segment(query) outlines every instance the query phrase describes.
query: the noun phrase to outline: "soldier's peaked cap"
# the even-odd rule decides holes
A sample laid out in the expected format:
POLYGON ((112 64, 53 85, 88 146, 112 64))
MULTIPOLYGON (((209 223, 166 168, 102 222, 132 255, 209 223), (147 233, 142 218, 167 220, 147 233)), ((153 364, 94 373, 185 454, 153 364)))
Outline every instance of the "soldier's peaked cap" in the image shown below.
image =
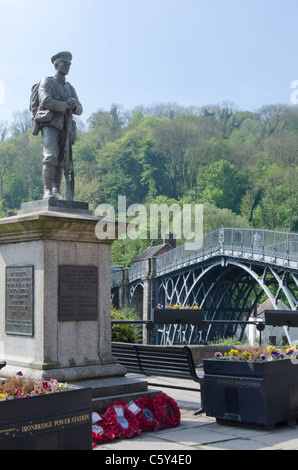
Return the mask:
POLYGON ((51 62, 54 64, 57 59, 61 60, 71 62, 72 58, 72 54, 71 53, 67 51, 63 51, 56 54, 51 58, 51 62))

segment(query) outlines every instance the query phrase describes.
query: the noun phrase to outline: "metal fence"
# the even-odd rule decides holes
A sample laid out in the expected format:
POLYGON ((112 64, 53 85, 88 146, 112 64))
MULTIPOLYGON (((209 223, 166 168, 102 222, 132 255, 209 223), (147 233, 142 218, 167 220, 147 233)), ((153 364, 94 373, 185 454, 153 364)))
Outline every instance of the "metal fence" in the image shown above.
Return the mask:
POLYGON ((244 257, 258 259, 273 263, 291 266, 298 269, 298 233, 294 233, 278 231, 262 230, 238 228, 221 228, 191 243, 187 243, 171 251, 156 258, 156 273, 159 274, 168 269, 173 270, 199 260, 219 254, 238 257, 244 257))
POLYGON ((145 261, 140 261, 142 262, 137 263, 133 266, 127 269, 128 276, 128 281, 131 282, 136 279, 142 278, 144 276, 145 272, 145 261))
MULTIPOLYGON (((298 233, 244 228, 227 228, 223 227, 213 232, 212 232, 193 242, 189 242, 174 249, 156 258, 156 274, 159 275, 168 270, 172 271, 184 266, 197 262, 203 259, 221 254, 229 256, 248 258, 259 260, 263 260, 268 262, 298 268, 298 233)), ((145 274, 145 262, 142 261, 127 269, 127 281, 130 282, 142 278, 145 274)), ((112 286, 118 285, 121 281, 122 271, 112 275, 112 286)))

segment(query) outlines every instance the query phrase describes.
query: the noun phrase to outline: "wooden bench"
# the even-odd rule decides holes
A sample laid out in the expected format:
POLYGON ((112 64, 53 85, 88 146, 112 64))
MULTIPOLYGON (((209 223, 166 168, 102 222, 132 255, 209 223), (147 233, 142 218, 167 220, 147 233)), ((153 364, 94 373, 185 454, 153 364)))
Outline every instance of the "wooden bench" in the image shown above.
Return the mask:
POLYGON ((197 375, 191 351, 187 346, 163 346, 112 342, 112 354, 117 358, 118 362, 126 368, 127 372, 141 374, 148 376, 154 376, 171 377, 179 379, 192 380, 200 384, 200 388, 192 388, 176 385, 160 384, 148 382, 149 385, 166 387, 176 389, 195 391, 201 392, 201 408, 195 412, 196 415, 204 412, 204 378, 197 375))

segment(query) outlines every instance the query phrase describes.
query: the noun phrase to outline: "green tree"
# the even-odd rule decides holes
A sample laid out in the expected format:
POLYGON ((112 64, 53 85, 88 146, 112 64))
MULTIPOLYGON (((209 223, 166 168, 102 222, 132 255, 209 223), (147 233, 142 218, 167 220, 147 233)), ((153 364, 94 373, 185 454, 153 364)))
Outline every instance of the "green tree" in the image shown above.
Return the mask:
POLYGON ((122 128, 125 122, 118 105, 113 104, 109 112, 104 110, 100 110, 92 114, 87 121, 89 126, 89 131, 88 136, 91 142, 97 146, 98 148, 102 148, 107 142, 112 142, 118 139, 122 136, 122 128))
POLYGON ((227 208, 237 213, 240 211, 240 204, 242 198, 246 192, 247 186, 247 179, 244 173, 238 170, 226 160, 221 160, 205 167, 199 172, 198 183, 198 194, 202 201, 211 203, 220 208, 227 208))
POLYGON ((167 177, 165 165, 151 136, 151 129, 143 125, 127 131, 123 137, 112 143, 108 143, 103 149, 99 150, 98 155, 99 175, 101 179, 102 185, 108 201, 115 206, 117 204, 119 195, 126 195, 128 205, 137 203, 141 203, 147 199, 167 189, 167 177))
POLYGON ((297 222, 298 216, 298 201, 297 190, 298 172, 297 168, 293 169, 286 169, 274 164, 265 168, 262 180, 262 196, 255 212, 253 220, 253 224, 260 226, 264 226, 270 229, 293 230, 297 222))
POLYGON ((198 140, 198 135, 196 127, 191 120, 178 116, 175 120, 163 119, 159 126, 155 130, 154 136, 156 140, 156 144, 159 148, 164 160, 167 171, 167 179, 169 183, 169 191, 166 193, 171 197, 178 198, 182 197, 185 190, 190 184, 189 175, 191 174, 187 171, 186 158, 186 154, 188 147, 194 147, 198 140))
POLYGON ((0 196, 2 200, 4 196, 4 183, 7 181, 11 174, 15 163, 16 157, 16 149, 13 143, 7 141, 0 144, 0 196))

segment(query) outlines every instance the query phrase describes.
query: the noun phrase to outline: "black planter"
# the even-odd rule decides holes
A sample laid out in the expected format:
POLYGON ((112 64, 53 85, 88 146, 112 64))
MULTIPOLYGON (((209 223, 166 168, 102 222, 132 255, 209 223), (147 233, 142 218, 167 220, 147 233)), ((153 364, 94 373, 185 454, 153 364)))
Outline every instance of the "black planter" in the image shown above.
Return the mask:
POLYGON ((182 308, 176 309, 172 308, 167 309, 167 308, 162 309, 154 308, 152 311, 152 319, 155 324, 183 324, 202 325, 204 317, 203 311, 199 309, 186 309, 182 308))
POLYGON ((0 402, 0 450, 92 450, 91 392, 91 389, 87 389, 73 390, 0 402))
POLYGON ((298 365, 292 363, 290 359, 259 363, 230 361, 207 359, 204 362, 204 374, 206 415, 214 417, 222 424, 234 422, 251 425, 270 426, 283 422, 292 422, 298 418, 298 365))

